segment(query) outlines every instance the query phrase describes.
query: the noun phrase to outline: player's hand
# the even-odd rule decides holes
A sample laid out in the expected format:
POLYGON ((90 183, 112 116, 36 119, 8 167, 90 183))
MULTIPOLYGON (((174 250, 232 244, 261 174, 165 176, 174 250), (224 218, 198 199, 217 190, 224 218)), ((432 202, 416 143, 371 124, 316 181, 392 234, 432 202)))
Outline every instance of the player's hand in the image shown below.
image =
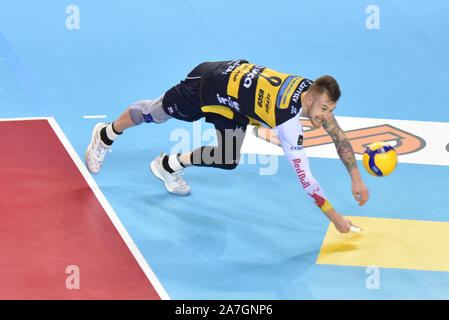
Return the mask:
POLYGON ((353 225, 351 221, 347 218, 343 216, 341 216, 333 222, 337 230, 341 233, 347 233, 350 231, 350 227, 353 225))
POLYGON ((360 179, 361 180, 353 180, 352 185, 352 193, 356 201, 359 202, 359 206, 361 206, 365 204, 368 200, 369 196, 369 191, 367 187, 364 182, 360 179))

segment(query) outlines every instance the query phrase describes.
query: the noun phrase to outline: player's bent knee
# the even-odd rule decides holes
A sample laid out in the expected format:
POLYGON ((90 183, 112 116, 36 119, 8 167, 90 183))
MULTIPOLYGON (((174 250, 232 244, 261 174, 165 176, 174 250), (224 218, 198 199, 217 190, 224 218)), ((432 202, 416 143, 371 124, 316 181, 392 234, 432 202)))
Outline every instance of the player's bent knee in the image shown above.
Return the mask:
POLYGON ((153 100, 144 100, 134 103, 128 108, 130 116, 133 122, 137 125, 144 123, 162 123, 166 121, 172 117, 165 112, 163 108, 163 95, 157 99, 153 100))
POLYGON ((145 122, 146 123, 150 123, 155 121, 150 113, 146 114, 144 113, 143 108, 142 106, 138 105, 133 105, 128 108, 130 116, 135 125, 139 125, 145 122))

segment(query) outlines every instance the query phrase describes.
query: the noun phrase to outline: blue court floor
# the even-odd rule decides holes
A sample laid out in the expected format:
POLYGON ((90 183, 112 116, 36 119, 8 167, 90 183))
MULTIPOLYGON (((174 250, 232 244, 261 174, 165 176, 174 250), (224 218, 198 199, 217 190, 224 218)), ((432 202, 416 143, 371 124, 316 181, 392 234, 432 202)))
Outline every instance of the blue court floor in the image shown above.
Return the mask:
MULTIPOLYGON (((208 1, 204 0, 136 1, 45 1, 33 2, 0 0, 0 118, 54 117, 81 158, 90 140, 92 127, 99 121, 112 122, 134 101, 156 98, 181 80, 200 62, 237 59, 241 58, 283 72, 314 79, 325 74, 334 75, 343 90, 335 116, 442 122, 449 123, 449 3, 445 1, 386 0, 364 1, 208 1), (93 115, 105 115, 104 120, 84 118, 93 115)), ((275 175, 260 175, 260 168, 268 165, 243 163, 233 171, 193 167, 185 171, 184 178, 192 188, 192 194, 186 197, 171 196, 149 170, 149 164, 161 151, 169 152, 176 143, 176 130, 189 133, 191 147, 210 142, 210 138, 195 136, 195 124, 172 120, 160 125, 143 125, 129 130, 114 143, 113 152, 107 156, 103 169, 94 179, 171 299, 449 299, 449 272, 393 268, 380 268, 379 288, 367 288, 367 267, 315 263, 330 223, 301 190, 296 176, 283 156, 275 157, 278 167, 275 175)), ((370 191, 370 201, 360 208, 352 197, 350 178, 340 160, 314 157, 310 159, 313 173, 338 211, 348 216, 449 222, 447 202, 449 166, 401 163, 392 175, 380 179, 369 175, 358 160, 359 169, 370 191)), ((200 120, 203 133, 212 126, 200 120)))

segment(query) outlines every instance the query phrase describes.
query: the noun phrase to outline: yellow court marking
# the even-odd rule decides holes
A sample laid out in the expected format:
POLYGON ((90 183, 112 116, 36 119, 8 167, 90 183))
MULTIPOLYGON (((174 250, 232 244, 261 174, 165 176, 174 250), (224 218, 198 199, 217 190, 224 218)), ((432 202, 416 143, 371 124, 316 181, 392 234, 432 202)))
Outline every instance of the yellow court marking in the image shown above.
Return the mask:
POLYGON ((438 271, 449 271, 449 222, 441 222, 378 218, 356 217, 348 217, 355 225, 362 228, 362 232, 356 233, 340 234, 332 223, 328 228, 316 264, 324 264, 354 266, 369 266, 373 265, 385 268, 393 268, 438 271))

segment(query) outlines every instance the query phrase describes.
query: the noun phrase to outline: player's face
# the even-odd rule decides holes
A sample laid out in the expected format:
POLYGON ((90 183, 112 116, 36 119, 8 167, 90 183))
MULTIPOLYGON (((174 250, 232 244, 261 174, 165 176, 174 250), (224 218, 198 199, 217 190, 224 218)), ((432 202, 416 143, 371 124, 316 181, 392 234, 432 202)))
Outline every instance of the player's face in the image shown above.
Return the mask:
POLYGON ((320 128, 323 124, 328 118, 336 107, 337 103, 333 101, 331 101, 326 93, 319 94, 313 93, 311 96, 311 103, 309 107, 308 115, 310 120, 312 124, 315 128, 320 128))

